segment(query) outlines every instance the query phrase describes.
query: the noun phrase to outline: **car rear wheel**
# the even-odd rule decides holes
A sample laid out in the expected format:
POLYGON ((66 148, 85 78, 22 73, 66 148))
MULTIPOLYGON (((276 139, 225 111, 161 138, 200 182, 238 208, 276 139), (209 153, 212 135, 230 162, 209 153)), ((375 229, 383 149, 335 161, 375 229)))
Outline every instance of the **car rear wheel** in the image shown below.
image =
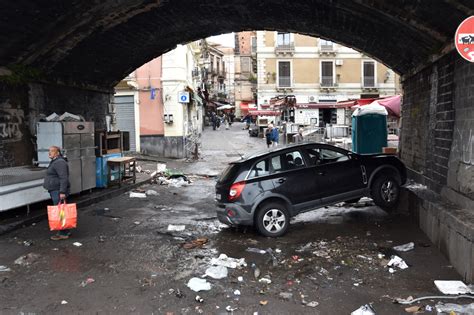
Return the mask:
POLYGON ((272 202, 263 205, 257 214, 256 221, 256 226, 259 233, 265 236, 272 237, 278 237, 284 235, 287 231, 289 227, 290 216, 287 209, 281 203, 272 202))
POLYGON ((382 175, 377 177, 372 185, 371 194, 375 204, 387 211, 390 211, 394 209, 398 203, 400 194, 400 187, 398 181, 391 175, 382 175))

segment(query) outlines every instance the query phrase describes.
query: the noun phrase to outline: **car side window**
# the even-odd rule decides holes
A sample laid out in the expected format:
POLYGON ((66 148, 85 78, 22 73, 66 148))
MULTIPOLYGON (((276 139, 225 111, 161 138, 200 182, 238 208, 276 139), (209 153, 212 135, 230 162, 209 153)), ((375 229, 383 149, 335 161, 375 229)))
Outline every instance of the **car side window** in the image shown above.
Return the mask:
POLYGON ((309 148, 311 149, 307 149, 307 153, 311 162, 311 165, 318 165, 345 161, 349 160, 349 156, 340 152, 325 148, 309 148))
POLYGON ((255 165, 250 172, 248 177, 249 179, 261 176, 264 176, 269 174, 269 164, 267 159, 260 161, 256 164, 255 165))
POLYGON ((303 167, 305 166, 304 159, 299 151, 292 151, 276 156, 271 159, 272 169, 274 173, 278 173, 278 172, 290 170, 303 167))
POLYGON ((323 164, 330 163, 345 161, 349 160, 349 157, 346 155, 336 151, 328 149, 321 149, 321 156, 323 163, 323 164))
POLYGON ((309 157, 309 161, 310 165, 317 165, 321 164, 321 158, 320 149, 318 148, 309 148, 311 149, 307 149, 306 152, 307 153, 309 157))

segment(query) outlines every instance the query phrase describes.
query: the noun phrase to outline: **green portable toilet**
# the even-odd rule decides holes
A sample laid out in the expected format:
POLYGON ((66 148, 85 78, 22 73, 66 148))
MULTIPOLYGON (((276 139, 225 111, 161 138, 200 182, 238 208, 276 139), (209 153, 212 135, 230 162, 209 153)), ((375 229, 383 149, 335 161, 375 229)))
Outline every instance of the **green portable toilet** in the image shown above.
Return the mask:
POLYGON ((375 102, 368 105, 362 106, 355 110, 352 116, 352 150, 359 154, 383 153, 383 147, 387 147, 387 110, 382 106, 375 102))

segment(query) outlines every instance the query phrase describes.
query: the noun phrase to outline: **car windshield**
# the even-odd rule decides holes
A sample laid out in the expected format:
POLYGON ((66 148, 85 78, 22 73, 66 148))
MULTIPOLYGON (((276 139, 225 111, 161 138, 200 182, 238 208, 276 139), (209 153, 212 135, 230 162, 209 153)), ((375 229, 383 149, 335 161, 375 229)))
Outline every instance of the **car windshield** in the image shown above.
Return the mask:
POLYGON ((237 174, 239 167, 237 164, 229 164, 229 166, 223 171, 218 180, 219 183, 224 183, 229 182, 233 180, 237 174))

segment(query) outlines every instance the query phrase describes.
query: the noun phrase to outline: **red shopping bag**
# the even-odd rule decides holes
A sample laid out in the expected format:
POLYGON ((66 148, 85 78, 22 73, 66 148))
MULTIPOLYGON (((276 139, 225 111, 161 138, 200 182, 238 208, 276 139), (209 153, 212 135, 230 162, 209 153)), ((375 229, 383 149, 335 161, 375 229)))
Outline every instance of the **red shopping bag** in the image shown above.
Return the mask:
POLYGON ((76 228, 77 224, 77 209, 75 203, 71 204, 67 204, 64 199, 62 203, 61 201, 58 205, 52 206, 48 206, 48 216, 49 226, 51 231, 58 230, 62 230, 76 228))

